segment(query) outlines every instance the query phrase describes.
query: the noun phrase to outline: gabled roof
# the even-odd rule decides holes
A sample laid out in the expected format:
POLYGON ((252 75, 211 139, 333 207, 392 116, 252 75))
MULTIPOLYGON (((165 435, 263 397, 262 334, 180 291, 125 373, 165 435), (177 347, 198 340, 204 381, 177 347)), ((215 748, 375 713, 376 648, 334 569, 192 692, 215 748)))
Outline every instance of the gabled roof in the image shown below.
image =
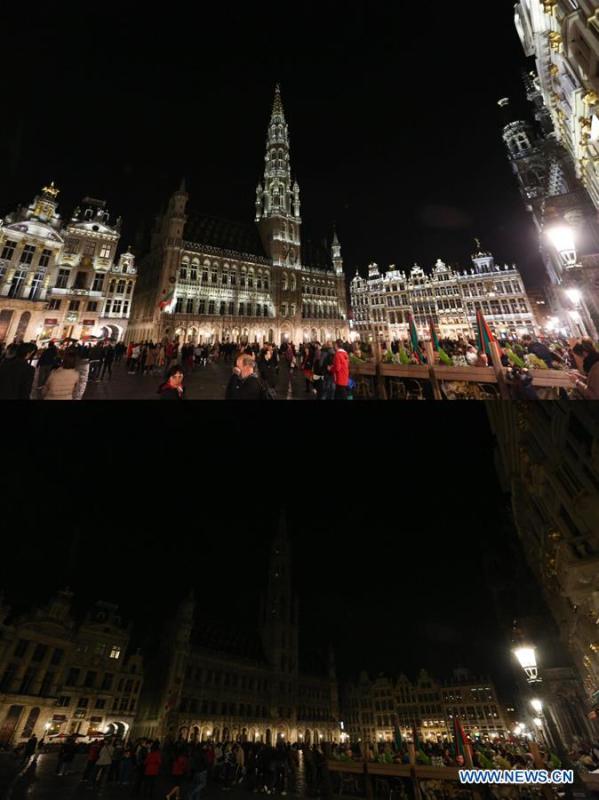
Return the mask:
POLYGON ((268 254, 264 250, 257 226, 253 223, 239 223, 191 212, 187 221, 184 234, 185 241, 192 244, 209 246, 220 250, 233 252, 242 255, 247 255, 269 260, 268 254))
POLYGON ((63 240, 53 228, 36 219, 30 219, 4 225, 4 230, 9 231, 13 231, 23 233, 41 238, 45 238, 55 242, 63 243, 63 240))

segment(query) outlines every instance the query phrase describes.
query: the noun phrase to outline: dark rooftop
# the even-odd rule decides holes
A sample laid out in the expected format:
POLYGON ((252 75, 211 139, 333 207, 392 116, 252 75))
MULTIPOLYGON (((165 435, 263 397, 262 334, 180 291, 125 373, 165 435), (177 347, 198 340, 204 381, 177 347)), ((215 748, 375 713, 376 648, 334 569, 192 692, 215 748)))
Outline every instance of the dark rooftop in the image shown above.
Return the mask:
POLYGON ((223 250, 270 260, 263 247, 256 223, 239 223, 191 212, 185 227, 184 237, 186 242, 208 246, 223 250))
POLYGON ((192 636, 192 644, 200 648, 242 659, 248 659, 253 661, 266 662, 262 644, 257 632, 234 630, 216 621, 196 621, 192 636))

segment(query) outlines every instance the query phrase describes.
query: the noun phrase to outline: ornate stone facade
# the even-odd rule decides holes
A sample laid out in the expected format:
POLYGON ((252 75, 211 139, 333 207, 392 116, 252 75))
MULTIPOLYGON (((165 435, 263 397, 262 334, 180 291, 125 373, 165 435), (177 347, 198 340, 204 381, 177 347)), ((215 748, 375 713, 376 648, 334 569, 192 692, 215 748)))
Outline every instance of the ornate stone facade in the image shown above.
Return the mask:
POLYGON ((0 341, 61 339, 69 337, 79 339, 88 335, 122 338, 126 329, 136 282, 135 258, 131 252, 124 253, 116 261, 116 252, 120 237, 120 219, 112 226, 104 201, 84 198, 82 211, 77 207, 69 223, 63 224, 57 211, 59 190, 52 184, 43 189, 27 209, 20 208, 0 223, 0 341))
POLYGON ((526 56, 535 57, 536 71, 525 76, 526 94, 534 109, 536 128, 527 120, 516 119, 510 114, 508 97, 498 101, 506 116, 503 136, 522 196, 539 232, 540 248, 548 278, 547 294, 555 317, 553 328, 571 336, 587 335, 597 339, 599 328, 599 293, 595 287, 599 276, 583 258, 599 254, 599 227, 597 213, 599 205, 599 85, 596 68, 599 58, 597 0, 520 0, 515 7, 516 25, 526 56))
POLYGON ((376 336, 384 340, 408 338, 409 314, 413 316, 420 335, 424 338, 430 338, 430 322, 433 321, 442 337, 455 338, 460 335, 467 337, 473 336, 477 309, 482 308, 488 322, 498 335, 521 335, 536 330, 536 321, 520 275, 515 266, 499 268, 490 253, 483 252, 480 247, 472 257, 474 268, 467 272, 455 271, 439 260, 429 275, 416 265, 409 274, 392 267, 385 273, 381 273, 377 264, 370 264, 367 280, 357 274, 351 284, 352 329, 355 335, 364 340, 369 340, 376 336))
POLYGON ((135 734, 147 736, 190 740, 303 741, 340 741, 340 733, 337 682, 332 652, 320 673, 309 674, 300 669, 299 642, 299 608, 291 588, 291 552, 285 526, 283 521, 271 549, 267 591, 261 605, 257 636, 212 626, 203 621, 193 593, 180 607, 176 618, 168 626, 161 652, 147 670, 147 677, 135 734))
POLYGON ((142 261, 128 338, 135 341, 178 337, 181 342, 249 341, 268 342, 322 340, 348 336, 345 282, 340 244, 335 233, 330 248, 314 246, 303 237, 299 185, 291 176, 289 135, 279 90, 277 86, 267 137, 264 178, 256 190, 255 223, 241 224, 199 215, 188 208, 189 198, 184 182, 170 200, 166 212, 157 220, 148 255, 142 261))
POLYGON ((116 605, 98 602, 78 625, 71 612, 72 592, 65 590, 58 593, 47 606, 15 618, 4 602, 0 600, 0 744, 17 744, 34 734, 39 738, 64 733, 77 733, 85 737, 110 731, 124 735, 131 729, 143 680, 143 664, 141 655, 129 653, 130 629, 122 624, 116 605))
POLYGON ((443 684, 433 679, 425 670, 421 670, 416 681, 412 682, 403 674, 396 678, 381 675, 372 681, 364 671, 357 682, 346 687, 343 706, 344 726, 352 742, 360 740, 367 742, 394 741, 397 727, 404 739, 411 739, 415 727, 420 739, 436 741, 438 737, 452 737, 453 719, 457 716, 460 720, 465 732, 473 738, 478 735, 494 737, 508 734, 506 716, 498 700, 494 686, 490 679, 477 679, 464 670, 456 670, 452 680, 443 684))
MULTIPOLYGON (((592 404, 555 402, 531 407, 488 408, 497 441, 497 465, 506 490, 510 492, 514 520, 528 562, 543 592, 545 599, 560 632, 560 638, 579 674, 586 697, 585 704, 579 702, 573 711, 583 719, 599 701, 599 418, 592 404)), ((598 736, 596 722, 593 736, 598 736)))

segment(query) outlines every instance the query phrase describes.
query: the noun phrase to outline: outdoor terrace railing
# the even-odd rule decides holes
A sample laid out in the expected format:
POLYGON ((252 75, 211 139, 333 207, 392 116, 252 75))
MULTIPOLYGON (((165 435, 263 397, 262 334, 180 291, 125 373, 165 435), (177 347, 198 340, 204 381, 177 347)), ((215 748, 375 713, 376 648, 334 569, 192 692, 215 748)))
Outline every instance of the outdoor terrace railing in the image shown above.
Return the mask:
MULTIPOLYGON (((472 399, 511 399, 507 376, 507 369, 502 365, 499 349, 497 343, 491 343, 492 359, 492 367, 472 367, 446 366, 435 362, 435 354, 430 342, 426 342, 425 347, 428 364, 424 365, 400 365, 384 363, 381 356, 380 347, 375 343, 373 360, 358 365, 352 364, 350 368, 351 375, 358 385, 358 396, 381 400, 396 399, 425 399, 407 396, 403 397, 401 393, 395 393, 389 379, 406 382, 412 381, 430 386, 430 395, 436 400, 444 399, 442 388, 443 384, 465 384, 472 389, 472 399)), ((556 398, 560 389, 573 390, 572 382, 567 372, 558 370, 530 369, 529 373, 532 378, 533 388, 552 390, 556 398)))

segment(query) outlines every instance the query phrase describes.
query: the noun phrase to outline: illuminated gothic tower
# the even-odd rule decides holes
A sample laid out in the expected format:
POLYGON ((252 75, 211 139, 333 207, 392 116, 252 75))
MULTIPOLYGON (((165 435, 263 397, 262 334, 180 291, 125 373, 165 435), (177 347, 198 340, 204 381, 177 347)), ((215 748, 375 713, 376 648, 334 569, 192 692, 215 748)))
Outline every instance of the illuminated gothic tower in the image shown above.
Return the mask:
POLYGON ((275 265, 293 268, 299 268, 301 264, 301 240, 300 236, 301 216, 300 190, 297 181, 292 181, 291 175, 289 135, 284 113, 279 85, 277 85, 267 137, 265 163, 264 182, 259 184, 256 191, 256 219, 265 249, 270 255, 275 265))
POLYGON ((262 603, 261 616, 261 633, 266 657, 275 671, 290 678, 298 676, 298 600, 293 596, 291 581, 291 554, 284 514, 282 512, 277 534, 273 543, 270 556, 267 593, 262 603))

